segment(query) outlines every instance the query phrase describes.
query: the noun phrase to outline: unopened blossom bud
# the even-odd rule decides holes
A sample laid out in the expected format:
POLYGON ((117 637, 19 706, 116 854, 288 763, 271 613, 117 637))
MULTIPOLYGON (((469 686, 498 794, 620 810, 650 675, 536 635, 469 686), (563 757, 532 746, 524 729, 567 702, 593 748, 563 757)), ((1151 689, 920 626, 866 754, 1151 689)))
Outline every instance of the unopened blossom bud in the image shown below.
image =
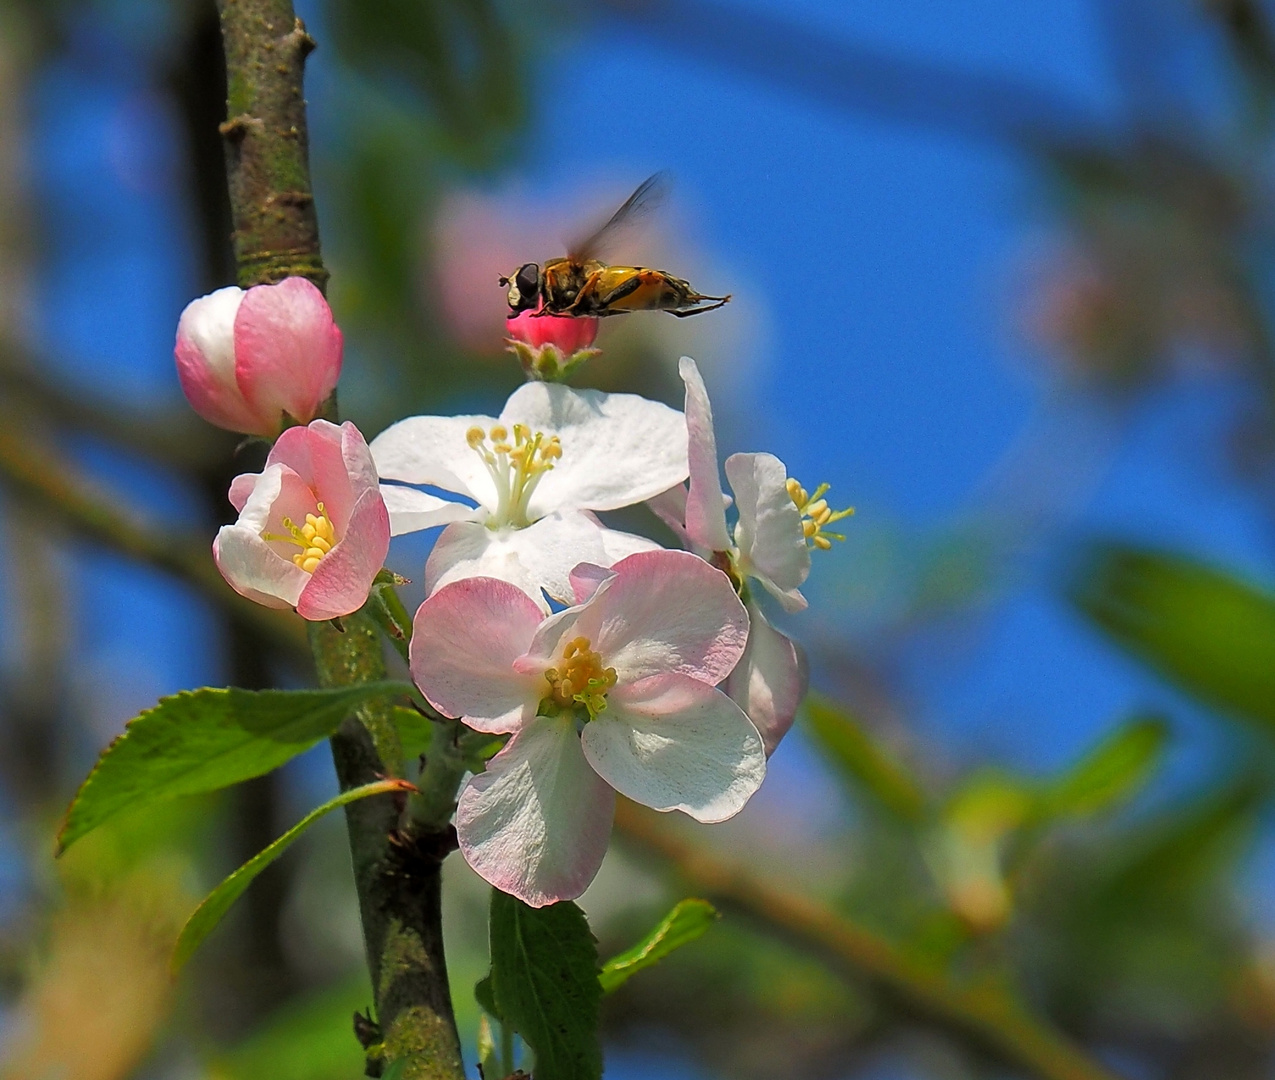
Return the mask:
POLYGON ((544 381, 560 381, 591 357, 598 355, 600 350, 592 348, 597 336, 599 319, 594 317, 569 317, 550 315, 543 316, 527 311, 507 320, 508 342, 511 351, 516 354, 529 377, 544 381))
POLYGON ((271 608, 293 607, 306 619, 318 621, 350 614, 363 605, 388 552, 390 540, 389 518, 368 446, 355 426, 348 422, 340 426, 316 419, 309 426, 289 428, 277 440, 261 473, 239 475, 232 483, 228 497, 240 514, 236 523, 222 527, 214 543, 214 559, 224 578, 239 594, 271 608))
POLYGON ((336 386, 342 365, 342 335, 321 292, 306 278, 290 277, 276 285, 259 285, 245 291, 237 287, 227 287, 189 303, 180 318, 175 349, 178 377, 191 406, 210 423, 233 431, 272 438, 290 423, 304 424, 317 417, 336 386))

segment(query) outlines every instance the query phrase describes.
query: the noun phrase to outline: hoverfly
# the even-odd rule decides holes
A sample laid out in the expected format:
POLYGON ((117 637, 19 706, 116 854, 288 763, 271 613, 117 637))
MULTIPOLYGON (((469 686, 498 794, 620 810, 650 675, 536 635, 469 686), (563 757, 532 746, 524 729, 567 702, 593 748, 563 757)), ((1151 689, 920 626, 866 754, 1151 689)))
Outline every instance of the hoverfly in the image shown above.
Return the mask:
POLYGON ((643 310, 662 310, 682 318, 723 307, 732 296, 708 296, 695 291, 689 282, 653 268, 605 264, 594 257, 608 236, 650 208, 663 194, 663 175, 657 174, 645 180, 606 222, 586 237, 570 245, 569 254, 543 264, 528 263, 521 266, 509 277, 500 277, 500 284, 507 287, 510 318, 532 308, 534 317, 549 315, 581 317, 603 317, 643 310))

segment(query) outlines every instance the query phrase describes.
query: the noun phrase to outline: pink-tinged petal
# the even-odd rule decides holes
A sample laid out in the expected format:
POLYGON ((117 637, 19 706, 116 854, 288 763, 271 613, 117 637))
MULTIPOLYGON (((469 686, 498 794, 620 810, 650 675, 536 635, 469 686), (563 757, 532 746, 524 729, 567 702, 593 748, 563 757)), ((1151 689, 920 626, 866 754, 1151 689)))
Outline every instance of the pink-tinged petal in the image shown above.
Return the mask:
POLYGON ((256 286, 246 291, 234 322, 235 374, 244 397, 257 414, 280 420, 284 413, 303 424, 314 418, 337 384, 342 364, 342 335, 334 322, 330 308, 319 290, 306 278, 290 277, 275 285, 256 286))
POLYGON ((446 583, 476 576, 488 576, 505 580, 537 599, 547 613, 549 606, 541 595, 542 589, 559 602, 570 602, 574 596, 570 583, 570 571, 581 562, 608 563, 600 525, 582 512, 549 515, 522 529, 493 530, 471 521, 449 524, 437 540, 426 565, 425 586, 428 595, 446 583))
POLYGON ((692 543, 685 527, 685 520, 688 491, 686 484, 679 484, 652 498, 647 500, 647 505, 657 517, 670 528, 685 547, 690 548, 692 543))
POLYGON ((662 550, 634 555, 614 565, 615 574, 582 609, 574 633, 587 637, 608 666, 614 666, 622 682, 675 671, 712 685, 726 677, 742 656, 748 633, 748 616, 726 575, 691 553, 662 550))
POLYGON ((596 564, 586 563, 581 563, 574 568, 570 575, 570 581, 574 594, 575 604, 583 604, 589 600, 603 583, 615 574, 613 570, 596 564))
POLYGON ((356 495, 346 462, 344 447, 347 429, 361 440, 356 428, 348 422, 339 427, 324 420, 316 420, 308 425, 289 428, 280 435, 267 458, 267 464, 283 463, 294 471, 311 491, 316 504, 321 501, 339 536, 343 536, 356 495))
POLYGON ((281 556, 253 529, 240 525, 222 526, 214 542, 213 553, 215 562, 222 575, 235 591, 249 599, 268 607, 279 608, 294 607, 310 577, 305 571, 281 556))
POLYGON ((355 501, 366 491, 379 489, 379 479, 369 447, 363 435, 352 422, 347 421, 340 426, 340 443, 342 455, 355 501))
POLYGON ((481 878, 535 908, 580 896, 596 875, 607 849, 614 812, 614 793, 587 764, 571 717, 537 718, 529 722, 488 764, 485 772, 471 780, 459 797, 456 820, 459 845, 465 859, 481 878))
POLYGON ((743 657, 722 688, 746 713, 760 732, 768 758, 791 727, 808 685, 808 668, 803 650, 793 641, 770 625, 761 611, 751 602, 748 606, 751 622, 748 644, 743 657))
POLYGON ((344 534, 314 570, 296 605, 298 614, 309 620, 319 621, 349 614, 359 609, 367 599, 375 577, 382 567, 389 549, 390 537, 389 515, 377 488, 363 491, 350 515, 344 534))
POLYGON ((371 451, 380 478, 411 484, 429 485, 472 498, 490 510, 497 507, 496 489, 492 478, 478 453, 467 444, 467 433, 476 426, 486 433, 499 422, 491 417, 475 415, 449 417, 419 416, 400 420, 372 440, 371 451))
POLYGON ((396 536, 444 525, 456 521, 479 521, 486 516, 486 511, 468 507, 461 503, 439 498, 411 487, 388 483, 381 485, 381 493, 390 515, 391 535, 396 536))
POLYGON ((515 422, 526 425, 531 431, 560 436, 562 455, 551 470, 543 475, 530 501, 529 514, 533 520, 555 511, 608 510, 643 502, 687 478, 685 427, 681 414, 665 405, 630 394, 607 394, 591 390, 580 391, 558 384, 531 382, 514 391, 501 414, 501 421, 510 429, 515 422))
POLYGON ((234 322, 245 292, 232 285, 193 301, 184 309, 179 321, 175 349, 177 373, 185 396, 198 414, 211 423, 229 430, 250 434, 273 436, 280 429, 277 420, 258 414, 244 399, 235 377, 234 322))
POLYGON ((255 489, 262 474, 240 474, 231 481, 228 493, 228 500, 237 512, 241 512, 255 489))
POLYGON ((544 615, 527 593, 504 581, 478 576, 439 588, 415 613, 409 663, 414 680, 429 702, 448 716, 460 717, 479 730, 501 733, 517 730, 525 717, 532 715, 546 686, 540 672, 519 674, 513 663, 525 653, 544 615))
POLYGON ((580 739, 588 762, 617 791, 638 802, 661 811, 681 810, 702 822, 719 822, 735 815, 763 783, 767 761, 759 733, 740 708, 719 690, 684 675, 662 675, 618 687, 609 694, 607 708, 585 726, 580 739))
POLYGON ((685 530, 694 544, 711 552, 728 551, 731 546, 726 524, 725 511, 726 503, 721 486, 711 408, 706 388, 695 362, 687 356, 679 360, 679 373, 685 384, 685 419, 688 437, 689 486, 685 510, 685 530))
POLYGON ((733 454, 725 463, 726 472, 734 492, 739 516, 734 537, 740 552, 740 571, 756 578, 790 611, 802 610, 807 604, 798 590, 809 574, 811 559, 803 532, 801 515, 788 492, 786 468, 779 459, 769 454, 733 454))

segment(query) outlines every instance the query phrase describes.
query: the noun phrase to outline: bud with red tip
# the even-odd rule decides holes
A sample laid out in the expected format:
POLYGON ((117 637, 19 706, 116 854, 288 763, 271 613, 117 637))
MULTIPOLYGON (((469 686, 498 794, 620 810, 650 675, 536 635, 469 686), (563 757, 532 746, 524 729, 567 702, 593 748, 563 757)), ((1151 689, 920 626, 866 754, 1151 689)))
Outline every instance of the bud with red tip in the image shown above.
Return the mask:
POLYGON ((592 347, 597 335, 599 319, 595 317, 543 316, 527 311, 507 320, 509 350, 517 355, 529 378, 550 382, 562 381, 585 361, 601 353, 592 347))

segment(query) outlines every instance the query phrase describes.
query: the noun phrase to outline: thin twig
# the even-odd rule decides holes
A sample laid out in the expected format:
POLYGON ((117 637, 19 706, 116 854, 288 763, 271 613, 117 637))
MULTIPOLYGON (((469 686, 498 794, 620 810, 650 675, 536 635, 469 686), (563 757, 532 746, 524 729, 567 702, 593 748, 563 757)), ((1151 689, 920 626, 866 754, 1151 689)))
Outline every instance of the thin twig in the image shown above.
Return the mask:
POLYGON ((942 972, 916 962, 880 936, 808 897, 771 884, 677 836, 659 816, 621 798, 617 807, 616 824, 624 837, 639 848, 667 860, 695 890, 756 920, 759 924, 842 971, 867 981, 907 1012, 975 1044, 1008 1064, 1026 1069, 1043 1080, 1118 1080, 1117 1076, 1022 1007, 999 986, 960 986, 942 972))

